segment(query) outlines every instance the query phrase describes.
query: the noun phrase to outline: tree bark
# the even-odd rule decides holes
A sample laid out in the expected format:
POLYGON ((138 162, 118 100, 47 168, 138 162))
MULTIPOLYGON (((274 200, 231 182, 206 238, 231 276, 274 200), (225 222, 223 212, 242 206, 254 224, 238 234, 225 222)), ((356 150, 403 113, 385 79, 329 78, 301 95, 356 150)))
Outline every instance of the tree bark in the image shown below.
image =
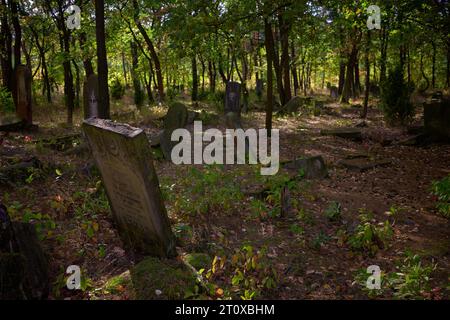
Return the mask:
POLYGON ((192 101, 197 101, 198 99, 198 82, 197 67, 196 54, 194 53, 191 62, 192 60, 192 95, 191 97, 192 101))
POLYGON ((266 113, 265 126, 269 137, 271 135, 272 123, 273 101, 273 82, 272 65, 274 50, 273 36, 272 31, 272 27, 267 18, 264 20, 265 34, 266 34, 265 41, 266 52, 267 66, 267 92, 266 113))
POLYGON ((285 104, 291 100, 292 96, 290 80, 290 70, 289 47, 289 31, 290 27, 286 20, 283 17, 283 10, 279 15, 279 24, 281 43, 281 63, 282 65, 284 82, 283 87, 284 98, 285 104))
POLYGON ((97 53, 97 67, 99 86, 99 117, 105 119, 110 119, 110 104, 109 97, 108 74, 107 54, 106 50, 105 35, 104 0, 95 0, 96 26, 96 31, 97 53))
POLYGON ((371 37, 370 30, 367 30, 367 39, 365 54, 365 66, 366 70, 365 81, 365 88, 363 110, 361 116, 364 120, 367 117, 370 88, 370 68, 369 57, 370 49, 371 37))

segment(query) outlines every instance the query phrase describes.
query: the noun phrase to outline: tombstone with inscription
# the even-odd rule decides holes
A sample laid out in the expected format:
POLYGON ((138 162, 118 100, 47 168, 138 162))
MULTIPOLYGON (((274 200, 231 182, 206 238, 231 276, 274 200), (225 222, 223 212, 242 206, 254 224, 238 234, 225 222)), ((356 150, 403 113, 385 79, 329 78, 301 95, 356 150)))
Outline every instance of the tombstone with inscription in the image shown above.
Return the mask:
POLYGON ((16 103, 17 101, 16 110, 17 115, 27 126, 32 125, 32 105, 31 82, 31 72, 27 66, 23 65, 19 65, 16 69, 15 74, 16 72, 16 103))
POLYGON ((84 120, 89 118, 98 117, 99 113, 98 108, 98 98, 99 94, 98 83, 98 78, 96 74, 90 74, 84 82, 83 93, 84 120))
POLYGON ((175 248, 175 242, 160 191, 158 179, 153 164, 149 142, 143 130, 124 124, 115 123, 109 120, 91 118, 84 121, 83 128, 101 175, 111 207, 113 215, 122 238, 134 252, 161 257, 170 257, 176 255, 175 248))
POLYGON ((256 95, 257 95, 259 100, 261 100, 263 93, 263 81, 262 79, 258 79, 256 82, 256 95))
POLYGON ((240 101, 240 83, 230 81, 226 85, 225 107, 224 110, 226 115, 229 112, 235 112, 239 114, 239 116, 241 112, 240 101))

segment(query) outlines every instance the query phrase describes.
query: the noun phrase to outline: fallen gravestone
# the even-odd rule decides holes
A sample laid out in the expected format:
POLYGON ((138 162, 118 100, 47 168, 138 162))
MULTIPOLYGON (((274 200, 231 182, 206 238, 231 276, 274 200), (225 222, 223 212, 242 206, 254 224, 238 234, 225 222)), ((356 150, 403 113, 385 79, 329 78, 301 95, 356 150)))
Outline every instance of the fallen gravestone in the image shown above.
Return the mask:
POLYGON ((290 170, 294 170, 297 172, 301 171, 306 179, 320 179, 328 177, 328 171, 323 160, 322 156, 314 156, 314 157, 295 159, 295 160, 283 163, 283 168, 290 170))
POLYGON ((430 103, 424 103, 424 120, 425 132, 431 137, 438 140, 450 141, 450 100, 436 100, 431 101, 430 103))
POLYGON ((377 167, 389 165, 392 162, 388 160, 371 160, 367 158, 360 157, 356 158, 339 160, 337 164, 346 168, 349 170, 352 170, 361 172, 369 170, 377 167))
POLYGON ((88 118, 98 117, 99 114, 98 109, 98 98, 99 94, 98 83, 98 78, 96 74, 92 74, 87 77, 84 83, 83 88, 83 101, 84 115, 84 119, 90 119, 88 118))
POLYGON ((187 107, 183 104, 178 102, 171 105, 164 119, 164 130, 160 138, 161 149, 166 160, 171 160, 171 154, 173 147, 179 142, 175 141, 171 141, 171 137, 174 130, 181 128, 183 128, 187 125, 188 117, 188 112, 187 107))
POLYGON ((327 129, 322 129, 320 132, 321 135, 328 136, 334 136, 339 137, 345 139, 356 141, 361 141, 362 137, 361 130, 357 128, 348 127, 341 127, 343 128, 327 129))
POLYGON ((240 98, 240 83, 230 81, 226 85, 226 89, 225 102, 224 111, 226 115, 229 112, 234 112, 240 115, 241 111, 240 98))
POLYGON ((16 91, 17 89, 16 96, 17 101, 16 112, 18 117, 23 120, 26 126, 32 126, 32 110, 31 77, 31 72, 27 67, 23 65, 19 65, 16 70, 16 91))
POLYGON ((281 115, 284 114, 288 114, 297 112, 299 109, 305 106, 311 101, 311 97, 305 97, 295 96, 279 110, 277 114, 281 115))
POLYGON ((139 253, 163 257, 175 255, 175 242, 160 191, 158 178, 154 169, 150 146, 146 136, 142 129, 134 128, 128 125, 115 123, 109 120, 91 118, 84 121, 83 128, 94 157, 101 174, 115 220, 122 238, 133 250, 139 253))
POLYGON ((0 132, 6 132, 21 131, 25 126, 25 122, 16 115, 10 115, 0 118, 0 132))

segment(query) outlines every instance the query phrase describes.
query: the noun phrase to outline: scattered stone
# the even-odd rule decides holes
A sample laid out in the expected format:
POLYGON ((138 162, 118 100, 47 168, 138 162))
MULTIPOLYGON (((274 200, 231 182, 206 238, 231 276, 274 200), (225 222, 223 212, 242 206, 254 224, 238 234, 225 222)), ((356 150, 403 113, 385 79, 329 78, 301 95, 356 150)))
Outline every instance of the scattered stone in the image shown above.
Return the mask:
POLYGON ((340 160, 337 164, 342 166, 350 170, 360 171, 361 172, 366 171, 372 169, 376 167, 385 166, 389 165, 392 162, 388 160, 383 160, 373 161, 369 159, 363 158, 354 158, 352 159, 348 159, 340 160))
POLYGON ((183 128, 187 125, 188 116, 188 112, 187 108, 184 104, 176 102, 171 105, 164 119, 164 130, 161 137, 160 142, 162 151, 166 160, 171 160, 171 152, 173 148, 178 142, 176 141, 171 141, 172 134, 176 129, 183 128))
POLYGON ((292 161, 288 162, 282 164, 285 169, 296 170, 297 172, 302 171, 306 179, 320 179, 328 177, 328 171, 323 160, 322 156, 313 156, 315 157, 297 159, 292 161))
POLYGON ((134 252, 163 257, 176 255, 175 248, 175 239, 171 230, 170 224, 162 198, 158 179, 153 164, 149 142, 143 130, 124 124, 115 123, 109 120, 92 118, 84 121, 83 128, 102 178, 119 232, 123 240, 134 252))
POLYGON ((334 136, 339 137, 345 139, 356 141, 361 141, 362 137, 361 130, 357 128, 345 127, 341 127, 343 128, 327 129, 322 129, 320 132, 321 135, 330 136, 334 136))

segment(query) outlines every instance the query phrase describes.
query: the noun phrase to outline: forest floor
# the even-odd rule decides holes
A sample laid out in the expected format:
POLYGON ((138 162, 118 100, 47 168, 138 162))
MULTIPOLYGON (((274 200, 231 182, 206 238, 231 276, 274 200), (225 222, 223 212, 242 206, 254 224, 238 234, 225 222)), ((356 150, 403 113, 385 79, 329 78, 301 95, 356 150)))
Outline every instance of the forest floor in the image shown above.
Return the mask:
MULTIPOLYGON (((240 165, 228 166, 176 165, 160 159, 155 151, 155 164, 169 216, 178 239, 180 258, 189 253, 204 253, 225 263, 213 271, 209 281, 214 284, 214 293, 198 294, 185 287, 184 296, 192 298, 232 298, 247 297, 283 299, 314 299, 409 298, 450 299, 450 221, 437 214, 436 200, 431 193, 431 183, 450 174, 450 145, 438 144, 411 146, 396 144, 409 136, 404 129, 387 127, 379 110, 370 108, 365 127, 361 128, 363 139, 358 141, 320 135, 320 129, 354 126, 361 122, 359 108, 329 102, 321 115, 301 114, 274 118, 273 127, 280 129, 280 160, 285 161, 307 156, 322 155, 328 168, 329 178, 308 181, 299 174, 292 180, 281 170, 276 176, 267 178, 258 176, 258 166, 240 165), (383 274, 382 290, 369 291, 364 288, 367 267, 378 264, 383 274), (373 161, 383 160, 383 165, 361 172, 343 168, 338 161, 352 158, 373 161), (279 216, 279 190, 286 182, 289 186, 292 207, 288 214, 279 216), (261 186, 270 188, 266 196, 260 197, 261 186), (253 268, 244 262, 252 257, 253 268), (377 235, 367 237, 369 231, 377 235)), ((14 219, 29 221, 35 224, 51 262, 52 299, 135 299, 132 287, 128 281, 110 281, 121 274, 124 278, 139 258, 127 252, 114 228, 105 194, 88 152, 59 151, 48 148, 42 140, 80 132, 80 109, 73 129, 57 124, 63 121, 64 110, 60 109, 50 113, 39 107, 35 118, 40 127, 38 132, 2 134, 0 166, 5 166, 35 157, 42 165, 15 180, 0 183, 1 199, 14 219), (65 269, 70 265, 81 265, 84 278, 83 291, 70 291, 65 288, 65 269)), ((167 109, 159 107, 142 115, 119 106, 130 104, 122 101, 112 107, 117 119, 153 132, 162 126, 161 117, 167 109)), ((264 128, 264 111, 252 110, 243 116, 243 128, 264 128)), ((211 127, 225 128, 223 120, 208 103, 200 102, 196 109, 207 109, 210 118, 204 129, 211 127)))

